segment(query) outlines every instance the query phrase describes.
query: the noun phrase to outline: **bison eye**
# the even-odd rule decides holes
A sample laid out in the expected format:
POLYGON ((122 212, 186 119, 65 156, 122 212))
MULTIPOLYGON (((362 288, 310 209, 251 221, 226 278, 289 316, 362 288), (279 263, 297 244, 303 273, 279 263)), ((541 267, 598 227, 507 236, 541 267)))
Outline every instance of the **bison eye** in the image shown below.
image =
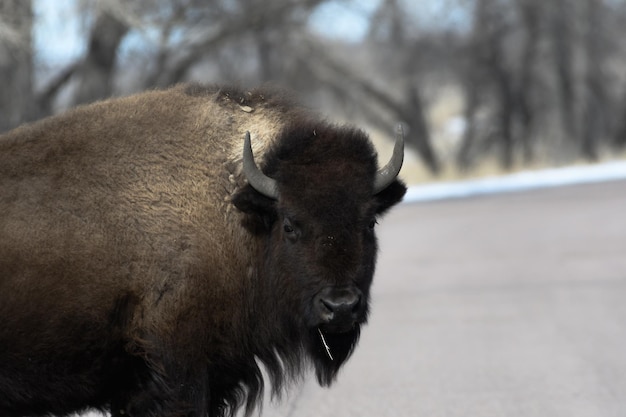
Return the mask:
POLYGON ((368 226, 370 230, 371 229, 374 229, 377 223, 378 224, 377 220, 376 219, 376 218, 375 218, 371 220, 368 226))
POLYGON ((298 235, 295 228, 292 225, 289 219, 285 218, 283 222, 283 230, 287 238, 288 238, 292 241, 297 239, 298 235))

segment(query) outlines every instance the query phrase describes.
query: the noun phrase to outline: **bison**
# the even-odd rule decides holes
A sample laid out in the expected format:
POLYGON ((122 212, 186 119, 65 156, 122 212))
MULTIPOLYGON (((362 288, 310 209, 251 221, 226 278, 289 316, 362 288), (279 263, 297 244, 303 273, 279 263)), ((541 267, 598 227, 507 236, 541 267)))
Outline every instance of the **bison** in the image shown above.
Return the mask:
POLYGON ((376 219, 401 200, 407 188, 397 177, 403 158, 403 138, 399 132, 392 159, 379 169, 376 152, 366 134, 357 128, 334 125, 292 100, 287 93, 267 87, 246 91, 233 87, 180 85, 173 88, 102 101, 16 129, 0 137, 0 416, 64 415, 91 408, 110 412, 114 416, 232 416, 241 406, 250 414, 263 396, 264 373, 276 393, 313 368, 320 384, 329 385, 353 350, 367 317, 370 290, 377 256, 376 219))

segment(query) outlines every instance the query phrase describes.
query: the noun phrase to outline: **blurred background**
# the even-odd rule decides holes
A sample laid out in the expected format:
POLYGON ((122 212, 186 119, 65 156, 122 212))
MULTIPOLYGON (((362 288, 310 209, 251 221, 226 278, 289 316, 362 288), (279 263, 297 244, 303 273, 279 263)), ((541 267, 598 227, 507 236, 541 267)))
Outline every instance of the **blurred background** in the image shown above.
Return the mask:
POLYGON ((234 83, 249 87, 268 82, 293 89, 304 102, 337 120, 360 124, 384 145, 392 137, 394 125, 401 121, 405 127, 410 162, 403 174, 411 183, 623 158, 626 139, 626 44, 620 41, 626 34, 626 1, 615 0, 81 0, 0 0, 0 132, 80 104, 186 81, 234 83))

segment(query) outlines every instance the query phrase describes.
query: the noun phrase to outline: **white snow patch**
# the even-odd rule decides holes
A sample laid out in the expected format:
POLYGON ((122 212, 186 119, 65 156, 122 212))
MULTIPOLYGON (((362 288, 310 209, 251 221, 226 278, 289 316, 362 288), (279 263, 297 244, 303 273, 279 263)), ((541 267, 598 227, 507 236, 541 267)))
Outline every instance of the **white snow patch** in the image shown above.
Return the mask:
POLYGON ((404 199, 406 203, 432 201, 445 199, 460 198, 490 194, 511 192, 579 184, 584 184, 626 179, 626 161, 619 161, 587 166, 580 166, 521 172, 498 177, 491 177, 474 180, 460 181, 414 186, 410 187, 404 199))

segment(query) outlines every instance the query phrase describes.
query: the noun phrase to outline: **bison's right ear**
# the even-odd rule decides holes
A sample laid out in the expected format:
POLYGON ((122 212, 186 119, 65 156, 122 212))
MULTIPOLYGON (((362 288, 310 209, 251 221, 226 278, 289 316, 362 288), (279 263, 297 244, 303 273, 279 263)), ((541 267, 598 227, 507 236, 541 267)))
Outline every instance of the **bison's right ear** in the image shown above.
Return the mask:
POLYGON ((247 185, 235 193, 231 201, 236 208, 247 215, 244 220, 244 225, 247 229, 256 234, 268 233, 277 217, 276 210, 276 200, 269 198, 255 190, 252 186, 247 185))
POLYGON ((377 204, 376 215, 382 215, 386 212, 393 206, 401 201, 407 190, 406 186, 403 182, 399 180, 395 180, 387 187, 382 191, 375 195, 374 198, 377 204))

